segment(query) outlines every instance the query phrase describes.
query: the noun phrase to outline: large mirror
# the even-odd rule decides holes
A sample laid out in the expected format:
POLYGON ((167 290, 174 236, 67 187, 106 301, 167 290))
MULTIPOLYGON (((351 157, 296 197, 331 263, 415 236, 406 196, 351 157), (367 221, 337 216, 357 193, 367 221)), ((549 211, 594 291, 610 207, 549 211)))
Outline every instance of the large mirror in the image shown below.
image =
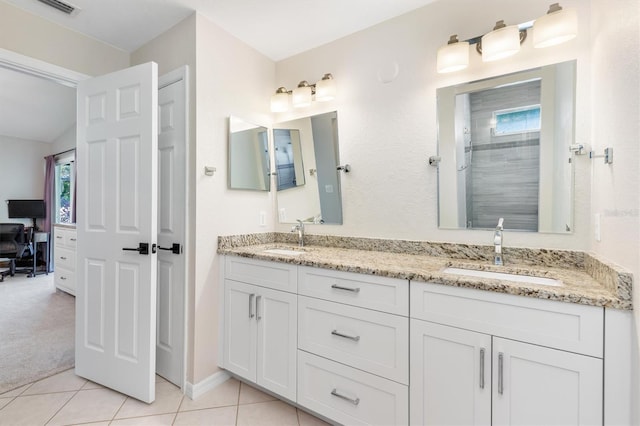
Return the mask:
POLYGON ((298 219, 308 223, 342 224, 342 208, 339 165, 339 148, 337 112, 326 113, 275 124, 273 129, 278 188, 277 194, 278 214, 280 223, 295 223, 298 219))
POLYGON ((228 157, 229 161, 228 182, 229 189, 238 189, 264 191, 270 191, 270 166, 268 146, 268 133, 267 128, 247 122, 237 117, 231 116, 229 122, 228 157))
POLYGON ((510 230, 556 233, 573 232, 573 155, 569 147, 574 143, 575 87, 576 61, 570 61, 492 78, 438 89, 438 173, 439 227, 450 229, 494 229, 500 217, 504 218, 504 228, 510 230))

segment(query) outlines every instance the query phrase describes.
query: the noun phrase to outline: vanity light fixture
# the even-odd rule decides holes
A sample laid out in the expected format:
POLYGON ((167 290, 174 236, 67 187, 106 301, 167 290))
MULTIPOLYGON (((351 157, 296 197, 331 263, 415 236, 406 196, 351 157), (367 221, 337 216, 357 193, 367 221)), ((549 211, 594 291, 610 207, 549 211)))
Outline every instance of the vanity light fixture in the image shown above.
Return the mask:
POLYGON ((467 67, 469 63, 469 42, 466 41, 460 42, 455 34, 450 36, 448 43, 440 48, 437 53, 437 69, 438 73, 446 73, 461 70, 467 67))
POLYGON ((336 94, 336 88, 335 81, 332 74, 328 73, 323 76, 321 80, 314 84, 310 84, 305 80, 301 81, 295 89, 290 91, 283 87, 278 88, 276 92, 271 98, 271 112, 285 112, 289 110, 291 106, 298 108, 310 106, 314 100, 320 102, 329 101, 335 98, 336 94))
POLYGON ((575 38, 577 34, 577 14, 575 9, 563 9, 557 2, 549 6, 547 14, 537 19, 533 26, 533 42, 534 48, 542 48, 556 45, 575 38))
POLYGON ((492 31, 482 36, 480 45, 483 62, 488 62, 503 59, 518 53, 520 49, 520 45, 526 38, 526 29, 521 31, 517 25, 513 25, 507 26, 503 20, 497 21, 492 31))
POLYGON ((492 31, 486 34, 463 41, 458 41, 457 35, 453 35, 445 46, 438 49, 437 58, 437 73, 455 72, 466 68, 469 63, 469 46, 474 45, 477 52, 481 54, 483 62, 489 62, 505 58, 516 54, 527 37, 527 30, 533 27, 533 35, 534 47, 539 48, 548 47, 568 41, 577 36, 577 17, 575 9, 563 9, 557 2, 549 6, 547 14, 534 21, 527 22, 517 25, 508 26, 502 21, 498 21, 492 31))

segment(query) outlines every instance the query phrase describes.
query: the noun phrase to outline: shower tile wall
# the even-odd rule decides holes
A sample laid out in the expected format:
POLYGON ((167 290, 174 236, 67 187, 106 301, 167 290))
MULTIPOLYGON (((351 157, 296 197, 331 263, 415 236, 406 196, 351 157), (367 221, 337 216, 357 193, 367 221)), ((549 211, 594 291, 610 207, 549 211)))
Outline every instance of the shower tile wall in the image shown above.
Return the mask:
POLYGON ((467 148, 472 161, 467 171, 467 217, 473 228, 495 228, 499 217, 505 217, 505 228, 538 231, 539 164, 539 132, 531 132, 511 135, 495 136, 492 132, 493 111, 540 104, 540 80, 526 83, 472 93, 469 97, 471 116, 471 149, 467 148))

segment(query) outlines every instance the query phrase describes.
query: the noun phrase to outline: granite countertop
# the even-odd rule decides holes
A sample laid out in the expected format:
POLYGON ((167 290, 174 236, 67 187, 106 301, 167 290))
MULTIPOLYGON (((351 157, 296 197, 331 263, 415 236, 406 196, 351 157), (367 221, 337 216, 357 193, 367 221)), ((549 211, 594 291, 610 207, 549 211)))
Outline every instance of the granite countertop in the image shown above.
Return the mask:
POLYGON ((504 250, 505 266, 494 266, 487 258, 487 250, 491 246, 474 246, 446 243, 413 242, 390 240, 354 239, 339 237, 332 245, 328 245, 325 237, 318 237, 315 241, 301 249, 286 235, 270 234, 254 234, 250 236, 220 237, 218 253, 329 269, 461 287, 588 305, 632 310, 631 293, 632 278, 630 273, 586 253, 581 252, 525 249, 504 250), (539 285, 505 280, 456 275, 442 272, 448 267, 508 273, 556 279, 562 282, 561 286, 539 285), (269 253, 265 251, 274 248, 298 251, 302 250, 303 254, 295 255, 269 253))

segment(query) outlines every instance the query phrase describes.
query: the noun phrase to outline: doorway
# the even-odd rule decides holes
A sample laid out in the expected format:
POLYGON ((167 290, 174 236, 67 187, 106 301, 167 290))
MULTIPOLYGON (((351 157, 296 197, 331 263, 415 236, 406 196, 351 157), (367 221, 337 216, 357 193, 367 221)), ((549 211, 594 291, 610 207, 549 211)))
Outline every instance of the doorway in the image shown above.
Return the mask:
MULTIPOLYGON (((187 227, 186 202, 186 143, 187 139, 186 124, 187 104, 186 98, 188 91, 187 68, 184 67, 159 78, 159 100, 166 99, 165 105, 160 105, 160 111, 171 112, 164 115, 171 120, 163 122, 162 116, 157 117, 163 130, 159 132, 163 139, 170 140, 158 154, 159 158, 164 158, 166 163, 159 165, 158 185, 168 184, 172 187, 159 191, 170 195, 159 197, 158 211, 160 217, 171 217, 171 223, 167 226, 168 220, 159 221, 158 232, 160 247, 173 249, 176 239, 181 238, 179 252, 160 250, 158 258, 158 270, 157 321, 158 325, 155 338, 158 357, 156 364, 158 374, 180 387, 183 391, 186 383, 185 353, 186 329, 186 301, 185 236, 187 227), (170 173, 170 178, 163 177, 164 170, 170 173), (173 211, 167 212, 166 207, 171 207, 173 211), (166 241, 161 241, 160 235, 164 237, 166 241), (163 199, 165 209, 163 214, 163 199)), ((87 76, 0 48, 0 66, 18 72, 34 75, 75 89, 79 81, 85 80, 87 76)))

